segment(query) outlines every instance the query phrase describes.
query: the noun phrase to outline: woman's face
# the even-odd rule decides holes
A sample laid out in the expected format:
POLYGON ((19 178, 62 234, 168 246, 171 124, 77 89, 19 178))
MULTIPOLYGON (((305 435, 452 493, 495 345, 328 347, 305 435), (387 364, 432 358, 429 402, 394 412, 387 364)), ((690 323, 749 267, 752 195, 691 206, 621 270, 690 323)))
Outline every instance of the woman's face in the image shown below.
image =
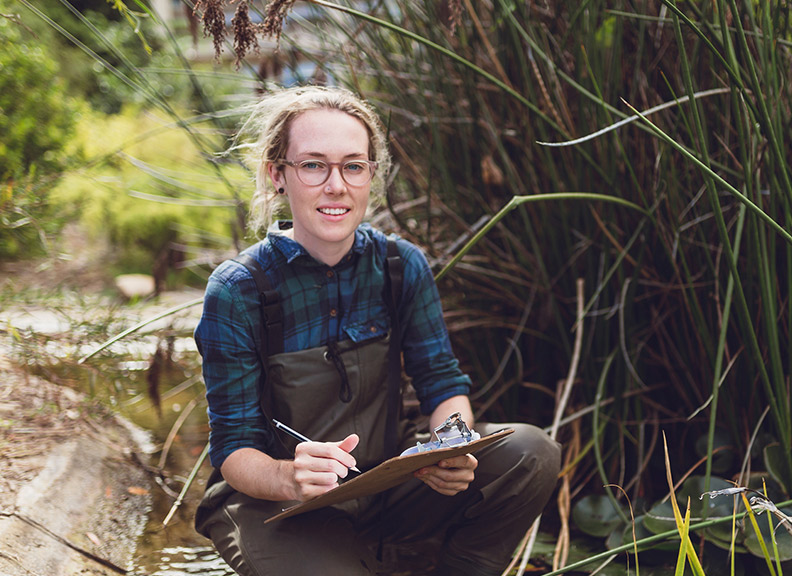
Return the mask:
MULTIPOLYGON (((355 231, 366 213, 370 190, 370 182, 361 186, 351 186, 342 178, 339 165, 332 166, 329 177, 323 184, 313 186, 304 184, 297 177, 296 168, 289 166, 278 167, 270 163, 268 171, 276 189, 283 188, 290 204, 294 226, 293 230, 294 238, 315 258, 331 266, 337 264, 353 245, 355 231)), ((330 163, 369 159, 369 136, 365 125, 358 119, 344 112, 331 109, 305 111, 293 120, 289 129, 289 142, 285 159, 294 163, 306 160, 319 160, 330 163)))

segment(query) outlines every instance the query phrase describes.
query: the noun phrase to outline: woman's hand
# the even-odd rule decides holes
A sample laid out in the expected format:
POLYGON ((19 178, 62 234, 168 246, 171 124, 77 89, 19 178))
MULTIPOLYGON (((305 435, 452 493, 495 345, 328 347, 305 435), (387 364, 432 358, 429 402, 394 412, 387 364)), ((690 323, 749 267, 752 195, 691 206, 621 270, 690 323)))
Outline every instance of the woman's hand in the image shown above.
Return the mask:
POLYGON ((466 490, 475 478, 475 472, 478 462, 471 453, 439 461, 436 465, 423 468, 415 472, 415 476, 440 494, 451 496, 466 490))
POLYGON ((310 500, 333 489, 338 486, 339 478, 344 478, 349 474, 349 468, 356 466, 355 458, 349 453, 359 444, 359 438, 356 434, 352 434, 340 442, 300 442, 295 449, 295 457, 291 463, 291 481, 294 492, 295 499, 301 501, 310 500))

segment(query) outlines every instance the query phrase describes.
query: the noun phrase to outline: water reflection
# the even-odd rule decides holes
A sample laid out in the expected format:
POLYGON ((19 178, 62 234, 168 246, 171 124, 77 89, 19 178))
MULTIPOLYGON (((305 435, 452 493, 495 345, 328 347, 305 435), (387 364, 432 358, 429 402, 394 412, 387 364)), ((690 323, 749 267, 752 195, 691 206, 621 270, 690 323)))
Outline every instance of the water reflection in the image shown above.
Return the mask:
POLYGON ((107 400, 126 418, 144 430, 150 438, 147 463, 152 469, 162 471, 151 484, 152 505, 147 525, 139 540, 130 576, 185 576, 193 574, 208 576, 231 576, 235 573, 217 554, 207 539, 198 534, 193 527, 194 514, 211 471, 208 460, 204 462, 179 508, 166 528, 163 523, 192 469, 196 464, 208 438, 208 422, 198 353, 181 342, 189 338, 176 338, 173 353, 158 372, 156 403, 151 394, 151 357, 158 345, 152 342, 145 355, 129 353, 112 359, 101 366, 101 376, 96 383, 94 394, 101 397, 102 391, 109 396, 107 400))
POLYGON ((129 572, 129 576, 181 576, 193 574, 200 574, 204 576, 231 576, 235 573, 217 554, 211 546, 202 547, 169 547, 152 554, 147 558, 140 558, 145 562, 145 566, 136 566, 129 572))

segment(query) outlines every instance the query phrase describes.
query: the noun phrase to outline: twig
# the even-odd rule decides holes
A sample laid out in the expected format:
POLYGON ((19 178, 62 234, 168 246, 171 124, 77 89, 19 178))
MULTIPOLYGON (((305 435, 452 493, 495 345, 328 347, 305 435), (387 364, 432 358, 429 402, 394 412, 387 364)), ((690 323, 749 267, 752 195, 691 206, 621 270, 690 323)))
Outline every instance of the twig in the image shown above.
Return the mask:
POLYGON ((207 442, 203 450, 181 490, 177 498, 163 522, 163 527, 167 527, 168 524, 177 510, 183 502, 184 497, 189 489, 197 474, 197 473, 207 456, 209 451, 209 443, 207 442))
POLYGON ((98 556, 76 545, 59 535, 53 532, 48 528, 35 520, 24 515, 14 512, 12 515, 16 517, 67 547, 92 560, 120 574, 127 574, 127 570, 104 558, 98 556))
POLYGON ((553 426, 551 428, 550 435, 554 441, 557 437, 560 419, 565 411, 576 375, 579 363, 582 346, 583 332, 583 321, 584 279, 577 279, 577 309, 576 332, 572 358, 569 371, 560 402, 556 410, 553 426))

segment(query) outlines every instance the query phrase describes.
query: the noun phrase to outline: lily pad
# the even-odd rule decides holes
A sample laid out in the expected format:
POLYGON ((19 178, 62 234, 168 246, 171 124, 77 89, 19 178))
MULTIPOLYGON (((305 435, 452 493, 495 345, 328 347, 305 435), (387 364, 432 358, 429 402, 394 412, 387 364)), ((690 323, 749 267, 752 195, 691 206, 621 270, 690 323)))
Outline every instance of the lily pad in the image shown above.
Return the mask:
MULTIPOLYGON (((782 527, 775 531, 775 538, 777 543, 779 556, 782 562, 792 560, 792 535, 782 527)), ((747 523, 745 529, 747 533, 744 544, 749 551, 753 556, 763 557, 763 553, 761 547, 758 536, 751 526, 747 523)), ((757 523, 760 529, 761 535, 772 560, 774 556, 770 530, 767 519, 764 514, 757 517, 757 523)), ((773 525, 775 526, 778 522, 774 520, 773 525)))
POLYGON ((780 502, 788 499, 787 493, 775 477, 770 475, 766 472, 755 472, 750 475, 748 479, 747 486, 764 494, 767 489, 767 497, 774 502, 780 502))
POLYGON ((670 501, 663 501, 654 505, 645 515, 643 523, 647 530, 655 534, 666 532, 672 530, 676 530, 676 524, 672 505, 670 501))
POLYGON ((781 486, 785 487, 787 491, 792 489, 792 472, 788 469, 786 456, 780 444, 774 443, 765 447, 764 452, 764 460, 765 466, 768 472, 781 486))
MULTIPOLYGON (((732 532, 732 522, 728 521, 707 527, 704 531, 706 537, 714 542, 716 546, 723 549, 727 549, 731 546, 732 532)), ((745 537, 744 532, 741 528, 739 519, 734 529, 736 532, 735 542, 737 547, 741 545, 745 537)), ((742 512, 744 508, 740 507, 737 512, 742 512)))
MULTIPOLYGON (((714 452, 712 460, 712 470, 716 473, 725 473, 733 467, 735 458, 733 450, 733 442, 727 431, 721 428, 716 428, 714 432, 713 441, 713 448, 714 452)), ((700 457, 704 457, 707 453, 708 437, 705 435, 699 437, 695 443, 695 451, 700 457)))
POLYGON ((623 524, 622 518, 609 498, 603 495, 587 495, 576 503, 572 510, 572 518, 576 526, 585 533, 597 537, 606 537, 618 526, 623 524))

